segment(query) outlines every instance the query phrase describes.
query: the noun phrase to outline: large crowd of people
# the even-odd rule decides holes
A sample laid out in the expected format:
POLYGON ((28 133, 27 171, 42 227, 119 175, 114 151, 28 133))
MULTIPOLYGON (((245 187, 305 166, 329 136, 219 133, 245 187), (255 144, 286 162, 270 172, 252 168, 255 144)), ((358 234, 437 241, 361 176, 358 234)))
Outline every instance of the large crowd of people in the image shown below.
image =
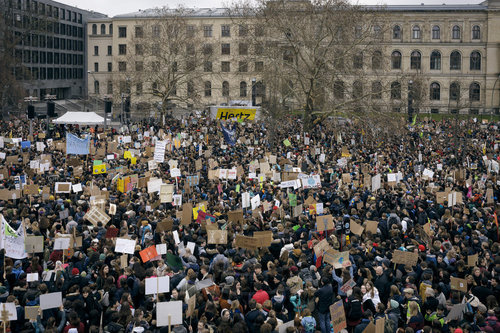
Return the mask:
POLYGON ((180 120, 169 118, 162 124, 146 121, 104 131, 102 127, 57 125, 46 136, 44 124, 35 123, 31 137, 27 120, 1 121, 0 209, 7 225, 2 225, 2 237, 43 237, 43 248, 33 254, 28 248, 16 259, 3 250, 0 302, 15 304, 16 314, 0 314, 8 332, 58 333, 135 332, 305 332, 338 333, 335 328, 355 333, 438 332, 500 332, 500 277, 499 232, 497 214, 500 183, 498 172, 500 133, 496 123, 476 119, 439 121, 421 119, 415 124, 392 128, 380 123, 326 119, 307 132, 299 119, 284 120, 273 126, 263 122, 228 122, 233 127, 235 144, 228 143, 218 121, 191 115, 180 120), (88 155, 66 155, 66 132, 82 138, 91 136, 88 155), (168 292, 148 293, 146 279, 168 277, 168 292), (153 178, 174 186, 173 198, 160 199, 163 190, 151 190, 153 178), (114 251, 118 238, 136 241, 132 254, 114 251), (324 251, 349 254, 342 267, 332 265, 324 251), (162 313, 158 304, 182 301, 182 313, 162 313), (96 206, 111 219, 95 222, 87 213, 96 206), (397 250, 416 256, 416 264, 393 259, 397 250), (153 159, 161 160, 155 147, 159 141, 166 142, 164 162, 147 163, 153 159), (45 294, 62 295, 62 303, 49 306, 45 294), (141 250, 158 247, 153 259, 142 255, 141 250), (62 251, 58 239, 70 236, 70 246, 62 251), (224 239, 214 242, 211 230, 223 231, 224 239), (320 183, 290 182, 299 179, 312 179, 319 174, 320 183), (56 189, 56 182, 72 184, 70 191, 56 189), (331 216, 331 223, 320 226, 318 216, 331 216), (332 304, 342 304, 343 316, 332 310, 332 304), (105 172, 94 172, 94 165, 106 165, 105 172), (233 178, 221 170, 238 170, 233 178), (188 203, 195 211, 184 215, 188 203), (172 177, 175 168, 181 176, 172 177), (129 184, 121 183, 128 176, 129 184))

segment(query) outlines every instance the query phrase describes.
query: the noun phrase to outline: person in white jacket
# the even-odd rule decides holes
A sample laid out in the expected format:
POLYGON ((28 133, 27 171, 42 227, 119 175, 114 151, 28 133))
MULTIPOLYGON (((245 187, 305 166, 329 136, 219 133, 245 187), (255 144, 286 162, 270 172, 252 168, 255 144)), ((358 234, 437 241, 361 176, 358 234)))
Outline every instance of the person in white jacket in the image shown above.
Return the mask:
POLYGON ((374 285, 372 281, 368 281, 365 285, 361 286, 361 290, 363 295, 363 303, 370 299, 373 304, 373 306, 376 310, 377 305, 381 302, 380 300, 379 293, 377 289, 374 285))

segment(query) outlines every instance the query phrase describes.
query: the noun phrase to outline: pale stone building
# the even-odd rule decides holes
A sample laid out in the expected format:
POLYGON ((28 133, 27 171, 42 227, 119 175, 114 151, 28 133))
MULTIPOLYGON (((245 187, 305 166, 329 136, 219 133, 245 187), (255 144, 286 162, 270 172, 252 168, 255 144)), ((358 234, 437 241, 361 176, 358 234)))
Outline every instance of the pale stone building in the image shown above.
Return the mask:
MULTIPOLYGON (((411 82, 411 77, 419 76, 426 86, 422 87, 426 95, 419 108, 419 112, 446 113, 476 113, 483 114, 498 113, 500 102, 500 0, 487 0, 480 4, 462 5, 425 5, 389 6, 385 7, 388 28, 384 29, 380 44, 384 66, 382 75, 377 78, 389 86, 398 80, 402 91, 399 95, 385 90, 381 97, 381 107, 388 111, 407 112, 406 88, 411 82)), ((229 17, 225 9, 194 9, 189 17, 199 35, 214 45, 213 71, 200 82, 194 83, 203 86, 200 106, 226 103, 231 100, 251 100, 252 79, 258 82, 262 64, 258 61, 238 61, 239 54, 245 54, 239 41, 239 25, 229 17)), ((114 97, 115 106, 119 106, 120 100, 116 77, 127 77, 127 70, 132 70, 134 64, 126 64, 125 52, 134 52, 129 46, 127 51, 123 45, 129 45, 137 28, 152 13, 147 10, 108 18, 90 19, 87 27, 88 43, 88 88, 90 95, 114 97)), ((133 111, 143 102, 153 102, 154 98, 141 93, 143 85, 129 88, 133 111)), ((368 55, 363 63, 363 69, 371 70, 368 55)), ((186 93, 186 87, 178 87, 178 94, 186 93)))

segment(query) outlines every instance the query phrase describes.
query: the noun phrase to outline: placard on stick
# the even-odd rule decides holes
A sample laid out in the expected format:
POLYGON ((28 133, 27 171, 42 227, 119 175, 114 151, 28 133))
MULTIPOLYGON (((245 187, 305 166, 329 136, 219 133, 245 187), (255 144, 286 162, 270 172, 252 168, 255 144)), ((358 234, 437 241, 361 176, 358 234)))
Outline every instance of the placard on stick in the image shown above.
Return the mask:
POLYGON ((227 230, 207 230, 207 244, 226 244, 227 242, 227 230))
POLYGON ((228 221, 236 223, 244 223, 243 210, 239 209, 240 210, 236 210, 228 212, 228 221))
POLYGON ((170 302, 161 302, 157 303, 156 314, 157 312, 157 327, 182 324, 182 311, 183 301, 172 301, 170 302))
POLYGON ((473 267, 477 264, 478 260, 478 254, 473 254, 475 255, 469 255, 467 258, 467 266, 472 267, 473 267))
POLYGON ((365 230, 368 232, 372 232, 370 233, 375 234, 377 233, 378 223, 379 222, 375 221, 367 220, 366 223, 365 230))
POLYGON ((56 292, 52 293, 44 294, 40 295, 40 308, 43 310, 60 307, 62 304, 62 293, 60 292, 56 292))
POLYGON ((25 251, 28 253, 39 253, 44 252, 44 236, 27 236, 25 239, 25 251))
POLYGON ((182 206, 182 213, 181 224, 184 225, 188 225, 191 223, 193 214, 193 208, 192 203, 184 203, 182 206))
POLYGON ((72 183, 70 182, 56 182, 55 185, 55 193, 70 193, 71 191, 71 187, 72 183))
POLYGON ((41 306, 25 306, 25 317, 30 320, 36 320, 37 318, 40 307, 41 306))
POLYGON ((109 216, 102 210, 96 206, 92 206, 86 214, 85 213, 84 219, 88 220, 90 222, 95 226, 93 227, 97 227, 98 223, 98 222, 102 222, 103 226, 107 224, 111 218, 110 216, 109 216))
POLYGON ((317 231, 319 232, 321 231, 332 230, 336 227, 335 226, 333 222, 333 218, 332 215, 322 215, 316 217, 316 223, 317 231))
POLYGON ((347 325, 346 318, 344 310, 343 302, 344 301, 340 300, 330 306, 330 313, 332 321, 333 331, 335 332, 339 332, 343 329, 347 328, 347 325))

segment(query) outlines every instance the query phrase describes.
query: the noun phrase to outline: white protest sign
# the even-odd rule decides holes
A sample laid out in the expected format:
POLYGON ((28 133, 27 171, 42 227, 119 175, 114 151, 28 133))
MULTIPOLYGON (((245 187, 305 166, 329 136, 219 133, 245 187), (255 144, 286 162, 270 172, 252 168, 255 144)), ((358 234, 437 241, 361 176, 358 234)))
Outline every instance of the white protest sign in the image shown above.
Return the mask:
POLYGON ((27 282, 31 282, 38 281, 39 278, 38 273, 38 272, 34 273, 28 273, 27 276, 27 282))
POLYGON ((68 237, 59 237, 61 238, 56 238, 54 241, 54 250, 65 250, 69 249, 70 245, 70 240, 72 240, 68 237))
POLYGON ((167 252, 167 245, 165 244, 157 244, 156 247, 157 253, 160 255, 166 254, 167 252))
POLYGON ((161 302, 157 303, 156 311, 157 315, 157 319, 156 326, 158 327, 170 325, 177 325, 182 324, 182 317, 183 319, 182 311, 183 301, 172 301, 170 302, 161 302))
POLYGON ((260 199, 260 195, 259 194, 255 195, 252 199, 251 197, 251 204, 252 210, 254 210, 259 207, 261 203, 260 199))
POLYGON ((39 299, 40 301, 40 308, 43 310, 60 307, 62 304, 62 293, 60 292, 55 292, 53 293, 41 294, 39 299))
POLYGON ((79 184, 74 184, 72 185, 72 189, 74 193, 82 192, 82 187, 81 183, 77 183, 79 184))
POLYGON ((145 294, 147 295, 151 294, 166 293, 170 291, 170 280, 169 276, 165 276, 161 277, 154 277, 145 279, 145 294))
POLYGON ((8 313, 8 321, 16 321, 17 319, 17 313, 16 306, 14 302, 11 302, 7 303, 1 303, 0 306, 0 311, 7 311, 8 313))
POLYGON ((115 252, 117 252, 130 254, 134 254, 136 241, 134 240, 127 239, 123 238, 118 238, 116 239, 115 252))

